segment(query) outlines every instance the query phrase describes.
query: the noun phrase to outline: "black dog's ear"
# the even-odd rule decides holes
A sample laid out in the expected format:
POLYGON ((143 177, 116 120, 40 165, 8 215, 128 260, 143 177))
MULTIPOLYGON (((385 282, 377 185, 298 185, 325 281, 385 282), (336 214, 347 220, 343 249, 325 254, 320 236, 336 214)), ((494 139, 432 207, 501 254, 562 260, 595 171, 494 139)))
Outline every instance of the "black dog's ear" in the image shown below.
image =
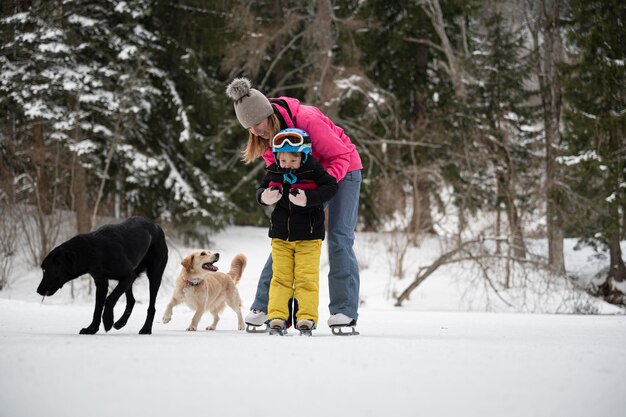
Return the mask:
POLYGON ((56 258, 55 251, 53 250, 46 255, 42 261, 40 267, 45 270, 49 268, 52 264, 56 263, 56 258))
POLYGON ((71 251, 66 250, 62 250, 59 255, 59 259, 58 259, 63 266, 66 267, 68 272, 72 272, 76 271, 76 264, 77 258, 75 253, 71 251))

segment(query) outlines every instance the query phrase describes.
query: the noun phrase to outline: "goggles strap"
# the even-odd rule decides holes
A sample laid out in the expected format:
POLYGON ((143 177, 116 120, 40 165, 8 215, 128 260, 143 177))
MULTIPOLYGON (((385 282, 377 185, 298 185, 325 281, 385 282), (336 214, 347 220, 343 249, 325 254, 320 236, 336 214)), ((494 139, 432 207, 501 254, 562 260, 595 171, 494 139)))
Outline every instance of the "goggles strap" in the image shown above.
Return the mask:
POLYGON ((283 177, 285 181, 292 185, 297 181, 297 178, 292 172, 290 168, 288 172, 283 174, 283 177))

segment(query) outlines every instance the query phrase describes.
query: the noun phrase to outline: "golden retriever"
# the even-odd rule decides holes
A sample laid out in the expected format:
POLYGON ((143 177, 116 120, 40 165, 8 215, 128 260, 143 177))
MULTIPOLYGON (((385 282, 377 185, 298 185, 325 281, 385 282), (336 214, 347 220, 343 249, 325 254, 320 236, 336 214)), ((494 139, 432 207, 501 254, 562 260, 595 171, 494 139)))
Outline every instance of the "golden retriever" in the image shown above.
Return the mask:
POLYGON ((224 309, 226 304, 236 312, 238 320, 238 330, 244 330, 245 326, 241 310, 242 302, 236 285, 240 280, 247 263, 247 258, 242 254, 236 255, 231 262, 230 271, 226 273, 218 272, 218 268, 214 265, 219 259, 219 254, 205 250, 203 251, 195 252, 183 259, 181 263, 183 267, 176 281, 174 293, 164 313, 163 323, 168 323, 171 319, 173 307, 184 301, 195 313, 187 331, 195 331, 201 318, 205 311, 210 311, 213 316, 213 322, 205 330, 215 330, 219 319, 219 315, 224 309))

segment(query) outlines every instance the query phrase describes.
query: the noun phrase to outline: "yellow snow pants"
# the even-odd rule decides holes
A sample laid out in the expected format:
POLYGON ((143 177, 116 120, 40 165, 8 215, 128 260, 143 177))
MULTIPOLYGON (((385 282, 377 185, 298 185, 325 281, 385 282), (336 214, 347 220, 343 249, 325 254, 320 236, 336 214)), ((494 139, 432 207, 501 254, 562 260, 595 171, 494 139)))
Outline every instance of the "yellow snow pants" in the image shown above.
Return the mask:
POLYGON ((291 298, 297 299, 298 303, 297 320, 313 320, 317 325, 318 319, 319 289, 319 268, 322 240, 311 240, 289 241, 273 238, 272 243, 273 273, 269 291, 268 320, 277 318, 287 320, 289 316, 288 303, 291 298))

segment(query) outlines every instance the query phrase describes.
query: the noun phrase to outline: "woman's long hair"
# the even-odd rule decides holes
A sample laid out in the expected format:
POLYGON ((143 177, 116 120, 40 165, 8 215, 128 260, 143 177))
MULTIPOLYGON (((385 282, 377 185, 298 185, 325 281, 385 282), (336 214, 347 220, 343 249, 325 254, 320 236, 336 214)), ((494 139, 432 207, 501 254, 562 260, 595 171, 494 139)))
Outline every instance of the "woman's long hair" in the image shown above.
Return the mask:
MULTIPOLYGON (((248 141, 245 148, 242 151, 242 160, 247 164, 251 163, 262 156, 270 146, 269 143, 270 141, 256 135, 249 130, 248 129, 249 134, 248 141)), ((268 117, 268 121, 270 140, 281 130, 280 122, 277 116, 273 113, 268 117)))

